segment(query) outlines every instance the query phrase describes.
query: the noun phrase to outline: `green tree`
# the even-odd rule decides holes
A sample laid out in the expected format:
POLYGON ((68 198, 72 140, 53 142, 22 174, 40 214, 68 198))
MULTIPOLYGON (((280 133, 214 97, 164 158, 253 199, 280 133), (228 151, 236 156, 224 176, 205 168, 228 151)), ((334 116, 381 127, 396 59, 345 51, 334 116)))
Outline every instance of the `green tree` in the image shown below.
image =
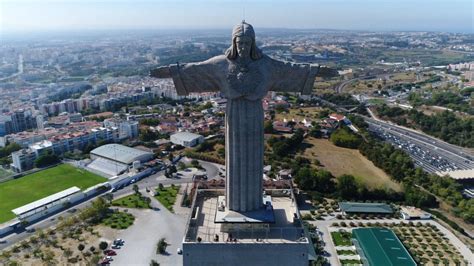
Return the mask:
POLYGON ((157 261, 153 260, 151 260, 150 265, 151 266, 160 266, 160 265, 157 261))
POLYGON ((21 146, 19 144, 15 143, 11 143, 2 148, 0 148, 0 158, 6 157, 10 155, 12 152, 17 151, 21 149, 21 146))
POLYGON ((166 249, 169 244, 167 243, 165 238, 161 238, 157 244, 157 249, 156 253, 159 254, 164 254, 166 253, 166 249))
POLYGON ((48 166, 54 164, 59 163, 60 160, 59 157, 53 154, 46 154, 38 157, 35 161, 35 166, 39 168, 48 166))
POLYGON ((337 191, 338 192, 340 197, 344 199, 349 199, 356 198, 357 196, 357 190, 358 188, 357 183, 353 175, 342 175, 338 177, 337 178, 337 183, 336 187, 337 191))
POLYGON ((66 248, 63 253, 65 254, 63 255, 67 258, 71 257, 73 255, 73 251, 69 248, 66 248))
POLYGON ((335 131, 331 134, 330 138, 331 142, 332 142, 337 146, 355 149, 362 143, 362 138, 357 135, 351 132, 346 128, 344 127, 340 127, 335 131))
POLYGON ((191 161, 191 165, 196 168, 201 168, 201 166, 199 162, 200 161, 198 161, 194 159, 191 161))
POLYGON ((264 123, 264 133, 267 134, 272 134, 274 131, 273 125, 272 121, 268 120, 267 119, 264 123))
POLYGON ((107 193, 103 196, 104 198, 104 199, 108 201, 109 204, 111 204, 113 200, 114 196, 113 197, 113 193, 107 193))
POLYGON ((101 243, 100 241, 99 248, 102 250, 106 250, 108 246, 108 243, 104 241, 102 241, 101 243))

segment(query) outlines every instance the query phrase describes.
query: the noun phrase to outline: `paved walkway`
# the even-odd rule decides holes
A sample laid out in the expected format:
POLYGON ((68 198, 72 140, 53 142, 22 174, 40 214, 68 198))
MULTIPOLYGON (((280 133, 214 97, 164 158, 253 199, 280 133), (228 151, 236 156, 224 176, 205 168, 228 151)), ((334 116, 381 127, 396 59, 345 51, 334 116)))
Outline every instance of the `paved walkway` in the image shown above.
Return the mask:
POLYGON ((315 224, 318 228, 318 229, 322 234, 322 239, 325 243, 325 247, 324 248, 327 253, 326 257, 329 261, 330 265, 340 265, 339 261, 337 257, 337 251, 336 251, 334 243, 333 244, 332 239, 328 229, 328 227, 332 222, 327 225, 320 225, 314 222, 311 223, 315 224))
POLYGON ((187 184, 182 184, 180 185, 180 189, 177 195, 177 197, 175 203, 173 207, 174 213, 181 216, 186 218, 187 219, 190 214, 191 210, 191 208, 187 207, 182 207, 181 205, 181 201, 182 203, 183 199, 186 189, 188 190, 188 194, 190 192, 193 185, 189 183, 187 184))

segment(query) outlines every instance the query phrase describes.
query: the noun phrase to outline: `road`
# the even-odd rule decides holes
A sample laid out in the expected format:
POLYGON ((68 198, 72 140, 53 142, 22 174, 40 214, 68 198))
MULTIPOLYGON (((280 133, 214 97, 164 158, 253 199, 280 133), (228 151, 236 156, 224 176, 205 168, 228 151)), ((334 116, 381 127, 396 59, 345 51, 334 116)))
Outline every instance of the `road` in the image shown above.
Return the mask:
POLYGON ((421 167, 428 172, 433 173, 445 171, 473 169, 474 165, 473 156, 471 152, 462 148, 445 142, 436 138, 428 136, 420 132, 377 119, 369 118, 364 119, 369 125, 369 130, 375 133, 394 145, 402 149, 410 155, 417 165, 421 167))

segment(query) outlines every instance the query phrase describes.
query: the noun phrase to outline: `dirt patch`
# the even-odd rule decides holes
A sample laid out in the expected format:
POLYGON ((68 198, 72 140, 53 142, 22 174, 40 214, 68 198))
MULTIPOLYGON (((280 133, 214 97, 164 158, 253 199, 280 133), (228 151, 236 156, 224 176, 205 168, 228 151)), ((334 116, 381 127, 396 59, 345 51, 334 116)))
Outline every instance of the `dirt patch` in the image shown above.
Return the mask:
POLYGON ((275 116, 275 121, 282 121, 285 119, 288 121, 292 121, 293 119, 297 122, 301 122, 304 118, 314 121, 319 119, 319 112, 323 109, 319 107, 302 107, 300 108, 292 108, 287 111, 289 112, 277 113, 275 116))
POLYGON ((399 192, 401 188, 400 184, 394 182, 390 178, 384 171, 377 167, 357 150, 338 147, 332 144, 329 140, 325 139, 307 138, 305 141, 313 146, 306 149, 302 156, 304 156, 311 160, 317 159, 322 164, 323 168, 331 172, 335 176, 339 176, 345 174, 350 174, 355 176, 360 181, 372 188, 382 187, 392 189, 399 192))
POLYGON ((23 265, 88 265, 95 264, 99 258, 103 257, 102 252, 99 247, 99 243, 103 241, 108 243, 109 247, 120 231, 102 225, 90 226, 79 223, 63 229, 40 231, 28 239, 21 242, 9 249, 4 251, 0 255, 0 265, 8 265, 13 262, 17 262, 23 265), (79 245, 83 245, 83 249, 79 250, 79 245))

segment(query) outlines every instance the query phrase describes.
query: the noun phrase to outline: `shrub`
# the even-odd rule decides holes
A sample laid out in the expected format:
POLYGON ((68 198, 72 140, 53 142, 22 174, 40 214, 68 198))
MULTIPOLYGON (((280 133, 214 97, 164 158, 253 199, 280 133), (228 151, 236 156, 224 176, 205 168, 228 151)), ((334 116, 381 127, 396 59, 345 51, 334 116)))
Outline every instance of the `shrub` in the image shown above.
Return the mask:
POLYGON ((166 242, 165 238, 161 238, 158 243, 157 246, 157 252, 155 253, 160 254, 165 254, 167 246, 170 245, 166 242))
POLYGON ((151 260, 150 264, 148 265, 153 266, 160 266, 160 264, 154 260, 151 260))
POLYGON ((104 241, 102 241, 101 243, 100 241, 99 247, 102 251, 103 250, 107 249, 108 245, 108 243, 104 241))

